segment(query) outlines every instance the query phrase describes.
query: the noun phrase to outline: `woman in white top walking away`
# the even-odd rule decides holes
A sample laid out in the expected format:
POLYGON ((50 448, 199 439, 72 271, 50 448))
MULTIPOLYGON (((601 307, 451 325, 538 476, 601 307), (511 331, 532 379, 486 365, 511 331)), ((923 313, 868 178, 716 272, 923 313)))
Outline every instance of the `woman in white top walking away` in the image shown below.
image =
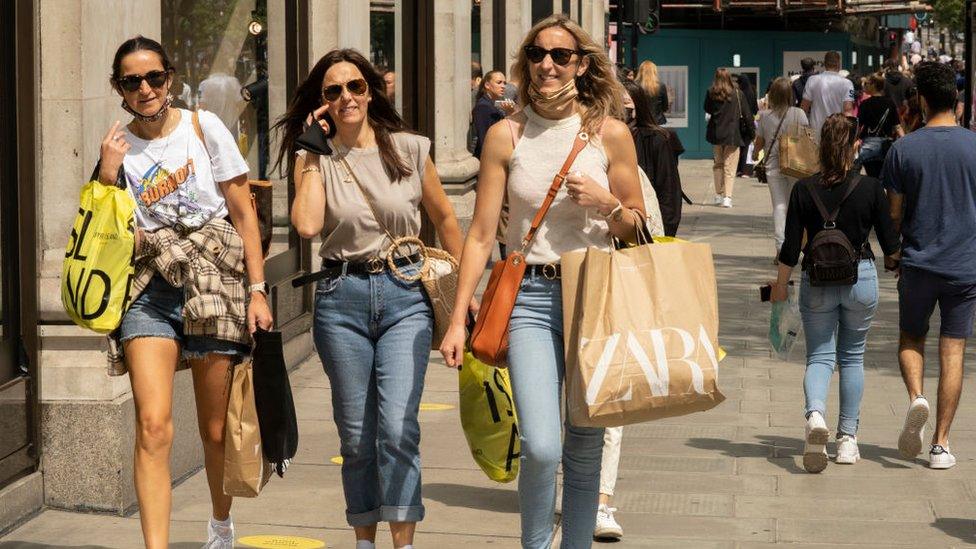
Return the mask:
POLYGON ((566 425, 565 442, 561 442, 560 399, 564 370, 563 331, 559 262, 561 254, 591 246, 608 248, 611 235, 627 240, 635 237, 635 211, 644 215, 634 142, 626 125, 621 121, 623 89, 614 76, 612 65, 601 47, 567 16, 555 15, 538 23, 527 35, 518 54, 513 76, 523 83, 518 94, 523 111, 494 125, 488 132, 482 154, 475 214, 462 256, 458 293, 452 323, 441 348, 449 367, 460 365, 465 343, 465 315, 491 250, 504 196, 510 201, 510 215, 506 238, 509 249, 518 249, 553 180, 581 131, 591 136, 571 167, 570 172, 526 254, 527 269, 510 322, 508 358, 522 441, 519 487, 523 548, 548 548, 553 538, 557 467, 563 462, 562 548, 575 548, 591 546, 597 505, 604 430, 566 425))

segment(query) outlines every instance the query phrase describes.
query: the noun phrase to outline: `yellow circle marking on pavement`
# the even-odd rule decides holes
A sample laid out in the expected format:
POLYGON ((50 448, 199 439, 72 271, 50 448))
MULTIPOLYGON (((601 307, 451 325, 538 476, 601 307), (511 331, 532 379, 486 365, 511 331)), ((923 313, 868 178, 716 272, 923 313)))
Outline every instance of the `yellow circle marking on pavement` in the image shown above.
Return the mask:
POLYGON ((340 456, 335 456, 330 459, 330 462, 336 465, 342 465, 343 463, 343 458, 340 456))
POLYGON ((259 535, 240 538, 238 541, 245 546, 260 549, 319 549, 325 547, 325 543, 319 540, 302 537, 270 535, 259 535))
POLYGON ((420 411, 441 411, 453 409, 454 407, 453 405, 437 403, 421 403, 419 407, 420 411))

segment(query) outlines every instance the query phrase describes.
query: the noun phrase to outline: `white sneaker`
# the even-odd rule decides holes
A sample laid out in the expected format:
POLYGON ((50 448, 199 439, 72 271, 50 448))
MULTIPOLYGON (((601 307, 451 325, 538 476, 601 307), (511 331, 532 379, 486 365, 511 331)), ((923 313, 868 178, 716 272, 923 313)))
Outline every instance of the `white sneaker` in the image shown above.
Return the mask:
POLYGON ((603 504, 599 505, 593 537, 597 539, 611 539, 618 540, 622 538, 623 534, 622 528, 615 519, 613 514, 617 509, 603 504))
POLYGON ((717 194, 714 196, 713 203, 715 205, 721 205, 723 202, 723 195, 717 194))
POLYGON ((807 472, 814 473, 818 473, 822 471, 827 467, 828 459, 826 447, 829 437, 829 432, 827 428, 823 416, 817 411, 811 413, 807 420, 805 430, 805 440, 803 462, 804 467, 807 472))
POLYGON ((732 201, 731 197, 724 197, 721 204, 723 208, 732 208, 732 201))
POLYGON ((225 525, 211 518, 208 524, 208 542, 202 546, 202 549, 234 549, 234 527, 232 519, 228 518, 225 525))
POLYGON ((918 396, 911 403, 906 416, 905 422, 898 441, 898 448, 903 457, 907 459, 914 459, 922 450, 925 426, 929 416, 930 410, 927 400, 922 396, 918 396))
POLYGON ((956 464, 956 459, 950 451, 948 446, 943 446, 936 444, 932 444, 929 455, 930 455, 929 469, 948 469, 952 467, 956 464))
POLYGON ((837 452, 835 460, 836 464, 855 464, 860 458, 857 444, 857 440, 855 436, 847 435, 841 435, 837 440, 837 452))

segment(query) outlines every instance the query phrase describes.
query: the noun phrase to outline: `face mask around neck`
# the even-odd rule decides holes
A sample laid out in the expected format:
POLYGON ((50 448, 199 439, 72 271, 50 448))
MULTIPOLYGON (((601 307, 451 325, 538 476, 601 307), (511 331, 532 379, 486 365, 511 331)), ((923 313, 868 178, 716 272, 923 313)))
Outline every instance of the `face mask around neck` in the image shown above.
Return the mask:
POLYGON ((528 94, 532 104, 546 110, 558 110, 570 103, 578 96, 578 90, 574 77, 562 87, 554 92, 546 94, 540 91, 535 83, 531 83, 528 94))

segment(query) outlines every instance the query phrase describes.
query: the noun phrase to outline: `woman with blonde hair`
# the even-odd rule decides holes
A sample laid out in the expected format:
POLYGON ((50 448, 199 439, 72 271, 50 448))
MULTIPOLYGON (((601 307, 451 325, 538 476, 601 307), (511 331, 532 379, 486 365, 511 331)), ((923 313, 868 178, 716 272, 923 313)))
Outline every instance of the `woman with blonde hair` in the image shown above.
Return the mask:
POLYGON ((706 134, 706 140, 713 145, 714 164, 713 169, 715 192, 714 204, 728 208, 732 208, 732 191, 741 147, 747 143, 740 129, 740 119, 744 116, 751 117, 751 111, 744 95, 733 80, 731 73, 725 67, 716 70, 712 85, 707 92, 704 104, 704 110, 709 117, 706 134))
POLYGON ((774 232, 774 240, 777 256, 783 243, 787 208, 790 192, 797 179, 785 175, 780 172, 779 155, 780 138, 793 132, 801 126, 809 126, 805 111, 795 106, 792 83, 787 77, 779 77, 773 81, 768 92, 768 110, 761 113, 754 146, 754 158, 758 159, 761 150, 765 153, 762 162, 765 169, 773 210, 774 232))
POLYGON ((636 82, 647 92, 651 99, 650 104, 655 123, 660 126, 666 125, 667 121, 665 114, 670 107, 668 94, 666 85, 659 78, 657 65, 649 60, 645 60, 639 67, 636 78, 636 82))
POLYGON ((510 215, 506 238, 510 250, 523 248, 522 240, 578 136, 584 144, 533 240, 524 247, 527 268, 508 327, 508 360, 522 441, 519 492, 523 548, 547 549, 553 540, 557 469, 562 460, 564 475, 562 514, 562 548, 578 548, 591 546, 597 510, 604 429, 565 425, 565 438, 560 420, 564 362, 560 254, 592 246, 608 249, 610 236, 631 240, 635 237, 635 220, 644 213, 634 142, 627 127, 622 121, 624 92, 602 47, 565 15, 554 15, 533 26, 521 45, 513 74, 520 79, 519 100, 524 109, 492 127, 488 132, 482 154, 474 218, 464 246, 456 301, 452 322, 441 347, 447 366, 458 367, 464 354, 466 305, 474 294, 491 249, 504 196, 509 197, 510 215))

